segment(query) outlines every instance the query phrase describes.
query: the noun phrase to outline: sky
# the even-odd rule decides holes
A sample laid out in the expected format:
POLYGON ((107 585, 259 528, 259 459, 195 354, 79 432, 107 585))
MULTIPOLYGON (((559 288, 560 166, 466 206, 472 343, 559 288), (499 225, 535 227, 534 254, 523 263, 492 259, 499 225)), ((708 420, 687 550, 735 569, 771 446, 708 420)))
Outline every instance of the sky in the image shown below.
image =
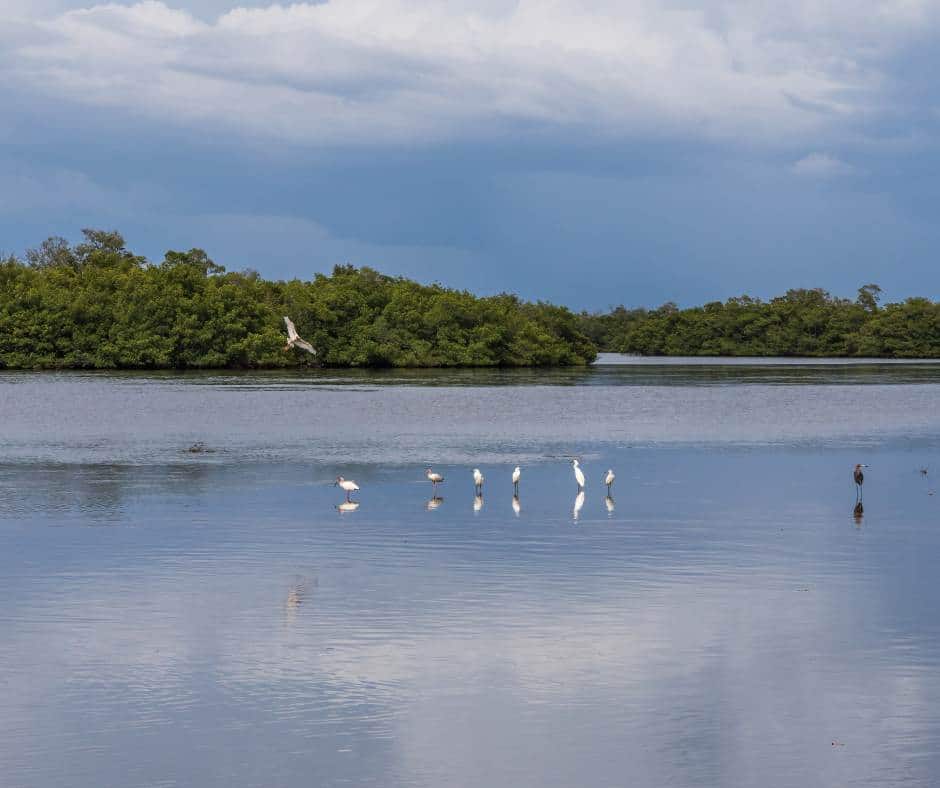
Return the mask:
POLYGON ((167 249, 203 248, 228 269, 252 268, 271 278, 308 278, 344 262, 484 293, 507 291, 587 309, 700 303, 745 293, 768 298, 792 287, 822 287, 846 297, 868 282, 881 284, 889 301, 916 295, 940 298, 940 225, 934 214, 940 199, 940 82, 940 0, 701 0, 341 0, 293 4, 216 0, 152 0, 96 4, 91 0, 0 0, 0 252, 20 254, 52 234, 77 240, 83 227, 119 229, 133 250, 159 261, 167 249))

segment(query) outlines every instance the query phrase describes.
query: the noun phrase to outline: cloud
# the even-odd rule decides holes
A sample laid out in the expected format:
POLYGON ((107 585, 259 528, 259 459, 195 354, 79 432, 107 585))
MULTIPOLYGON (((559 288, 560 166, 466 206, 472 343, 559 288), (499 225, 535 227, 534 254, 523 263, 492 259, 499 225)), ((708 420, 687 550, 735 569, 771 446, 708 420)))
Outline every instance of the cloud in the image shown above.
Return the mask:
POLYGON ((798 176, 816 178, 825 178, 852 175, 858 172, 854 167, 839 159, 826 153, 815 152, 807 155, 795 162, 791 167, 791 171, 798 176))
POLYGON ((638 0, 628 3, 572 0, 471 3, 355 0, 235 8, 213 18, 151 0, 130 5, 105 4, 31 17, 29 32, 19 33, 0 63, 0 74, 7 82, 91 106, 116 107, 165 123, 220 128, 229 133, 300 143, 413 143, 460 138, 486 138, 570 130, 597 138, 670 134, 722 140, 782 141, 818 133, 878 109, 885 59, 934 24, 934 4, 912 0, 885 0, 863 16, 852 3, 747 4, 723 0, 692 9, 680 4, 638 0))

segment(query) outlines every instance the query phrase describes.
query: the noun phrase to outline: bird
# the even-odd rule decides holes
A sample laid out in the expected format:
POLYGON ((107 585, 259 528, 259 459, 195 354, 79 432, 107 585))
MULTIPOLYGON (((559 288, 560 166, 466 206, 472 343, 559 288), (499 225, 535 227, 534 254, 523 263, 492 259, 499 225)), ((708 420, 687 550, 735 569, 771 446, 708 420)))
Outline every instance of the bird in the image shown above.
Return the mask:
POLYGON ((300 337, 293 322, 286 315, 283 318, 286 326, 288 337, 287 343, 284 347, 285 351, 295 347, 303 350, 316 356, 317 352, 311 344, 300 337))
POLYGON ((519 466, 516 466, 512 474, 512 480, 515 493, 518 494, 518 489, 519 483, 521 476, 521 470, 519 466))
POLYGON ((608 469, 604 479, 604 482, 607 487, 608 497, 610 496, 611 486, 616 478, 614 473, 612 469, 608 469))
POLYGON ((864 474, 862 469, 869 466, 862 464, 856 464, 854 470, 853 476, 856 486, 857 498, 860 498, 862 493, 862 487, 864 480, 864 474))
POLYGON ((579 461, 573 458, 572 463, 573 470, 579 490, 583 490, 585 483, 585 477, 583 472, 579 466, 579 461))
POLYGON ((358 485, 354 481, 345 479, 341 476, 337 476, 334 486, 338 486, 346 492, 346 498, 347 502, 350 502, 350 497, 351 493, 360 489, 358 485))
POLYGON ((444 481, 444 477, 440 474, 435 472, 430 468, 426 468, 426 478, 432 482, 432 488, 436 490, 436 485, 444 481))
POLYGON ((475 468, 473 471, 473 476, 475 487, 478 494, 482 494, 482 488, 484 480, 484 476, 479 469, 475 468))
POLYGON ((585 498, 585 494, 583 489, 581 489, 576 497, 573 508, 573 518, 576 522, 578 520, 580 512, 583 506, 585 498))

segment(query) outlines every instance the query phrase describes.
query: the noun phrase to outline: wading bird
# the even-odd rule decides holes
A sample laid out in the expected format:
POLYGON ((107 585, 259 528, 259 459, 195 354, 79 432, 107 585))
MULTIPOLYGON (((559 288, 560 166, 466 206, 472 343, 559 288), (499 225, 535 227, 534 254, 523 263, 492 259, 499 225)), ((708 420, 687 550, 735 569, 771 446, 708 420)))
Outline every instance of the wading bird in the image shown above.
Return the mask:
POLYGON ((607 487, 608 497, 610 497, 611 487, 616 477, 612 469, 608 469, 604 479, 604 482, 607 487))
POLYGON ((579 465, 579 461, 576 459, 572 459, 572 465, 574 474, 578 487, 579 491, 584 489, 585 484, 585 476, 579 465))
POLYGON ((484 477, 480 470, 475 468, 473 471, 473 477, 476 490, 478 495, 482 495, 482 488, 484 480, 484 477))
POLYGON ((350 497, 351 493, 360 489, 358 485, 354 481, 345 479, 341 476, 338 476, 334 482, 334 486, 338 486, 346 492, 346 501, 350 503, 350 497))
POLYGON ((440 474, 435 472, 430 468, 426 468, 426 476, 428 480, 432 482, 432 489, 436 489, 436 485, 444 481, 444 477, 440 474))
POLYGON ((310 353, 315 356, 317 353, 313 346, 308 342, 300 337, 293 322, 285 315, 283 319, 285 323, 288 335, 288 339, 287 343, 284 347, 285 351, 295 347, 310 353))
POLYGON ((863 464, 856 464, 853 475, 854 481, 856 485, 857 499, 860 499, 862 495, 862 488, 864 480, 864 474, 862 468, 869 467, 863 464))
POLYGON ((521 470, 519 466, 516 466, 512 474, 512 479, 514 490, 517 496, 518 494, 519 483, 521 476, 521 470))

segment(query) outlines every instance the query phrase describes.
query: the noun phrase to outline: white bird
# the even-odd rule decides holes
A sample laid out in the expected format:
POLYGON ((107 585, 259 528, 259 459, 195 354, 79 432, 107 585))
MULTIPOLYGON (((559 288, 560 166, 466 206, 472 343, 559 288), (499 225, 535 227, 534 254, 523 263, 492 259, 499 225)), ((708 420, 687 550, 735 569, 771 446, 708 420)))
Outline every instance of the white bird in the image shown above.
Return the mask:
POLYGON ((295 347, 306 351, 316 356, 317 352, 311 344, 300 337, 293 322, 285 315, 283 319, 286 325, 288 336, 287 344, 283 347, 285 351, 295 347))
POLYGON ((431 468, 426 468, 426 476, 432 483, 432 487, 436 490, 436 485, 444 481, 444 477, 440 474, 433 471, 431 468))
POLYGON ((583 490, 585 483, 585 478, 584 474, 579 465, 579 461, 573 458, 572 463, 573 470, 579 490, 583 490))
POLYGON ((349 503, 351 492, 359 491, 359 487, 354 481, 343 479, 345 478, 339 475, 334 483, 334 486, 338 486, 346 492, 346 499, 349 503))
POLYGON ((512 507, 514 512, 516 516, 519 516, 521 511, 521 505, 519 497, 515 494, 512 499, 512 507))
POLYGON ((479 469, 475 468, 473 471, 473 477, 476 490, 481 494, 484 477, 479 469))
POLYGON ((580 512, 583 506, 585 498, 585 494, 582 488, 576 497, 573 508, 573 519, 578 520, 580 512))
POLYGON ((608 491, 608 497, 610 494, 610 489, 616 477, 612 469, 608 469, 604 479, 604 483, 607 487, 608 491))
POLYGON ((512 474, 512 480, 515 492, 518 492, 518 487, 521 476, 521 470, 519 466, 516 466, 512 474))

